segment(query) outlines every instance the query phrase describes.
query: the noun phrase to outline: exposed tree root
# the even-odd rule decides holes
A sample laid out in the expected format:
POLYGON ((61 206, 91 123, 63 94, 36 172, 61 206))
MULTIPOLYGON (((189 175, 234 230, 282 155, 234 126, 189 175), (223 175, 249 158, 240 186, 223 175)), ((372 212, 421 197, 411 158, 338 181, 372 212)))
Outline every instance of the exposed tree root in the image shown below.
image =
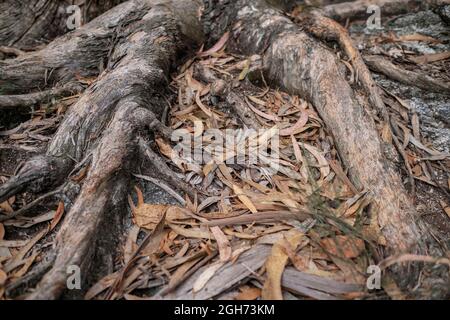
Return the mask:
POLYGON ((360 81, 362 86, 366 92, 367 96, 372 104, 387 122, 388 120, 388 114, 384 103, 381 97, 379 89, 372 77, 361 55, 354 45, 350 36, 345 28, 335 21, 331 19, 316 13, 311 13, 313 14, 301 16, 298 18, 301 24, 308 32, 325 41, 336 41, 347 56, 351 63, 355 71, 356 77, 356 82, 360 81))
MULTIPOLYGON (((96 62, 106 58, 109 67, 94 84, 87 89, 77 103, 70 108, 48 148, 46 155, 37 157, 26 163, 16 176, 0 187, 0 200, 36 185, 39 191, 62 182, 77 163, 89 154, 93 155, 91 166, 80 193, 65 219, 57 237, 55 264, 29 299, 56 298, 61 295, 66 285, 66 269, 68 265, 80 265, 85 272, 89 267, 89 247, 96 240, 99 226, 105 218, 105 214, 114 203, 122 205, 131 175, 137 163, 133 157, 138 149, 137 136, 145 127, 169 138, 172 133, 155 116, 163 113, 168 74, 181 50, 189 44, 189 38, 181 33, 181 29, 200 30, 193 19, 191 26, 183 25, 186 19, 178 20, 175 12, 180 6, 195 13, 199 4, 195 1, 153 1, 135 0, 116 7, 78 31, 57 39, 40 52, 30 54, 7 62, 2 65, 16 81, 3 74, 2 80, 18 86, 22 85, 17 72, 19 68, 23 73, 30 68, 33 61, 43 58, 50 64, 59 59, 55 66, 65 70, 57 76, 58 80, 76 75, 80 71, 78 67, 85 68, 84 76, 95 73, 96 62), (111 22, 115 23, 115 27, 111 29, 111 22)), ((44 62, 31 71, 31 77, 35 75, 38 82, 46 81, 38 73, 49 67, 44 62)), ((38 86, 30 83, 29 88, 38 86)))
POLYGON ((384 74, 386 76, 392 79, 408 85, 417 87, 421 89, 449 95, 450 93, 450 84, 433 78, 427 75, 412 71, 406 70, 400 67, 381 57, 377 56, 365 56, 364 59, 368 65, 373 71, 384 74))
POLYGON ((80 4, 82 22, 87 22, 121 2, 120 0, 97 0, 91 1, 87 4, 82 1, 76 1, 62 0, 58 1, 46 0, 31 0, 25 1, 5 0, 0 3, 0 45, 13 46, 21 48, 31 48, 42 43, 46 40, 48 41, 69 31, 66 24, 69 17, 74 12, 67 13, 67 8, 73 4, 80 4))
POLYGON ((127 173, 130 169, 130 161, 129 157, 133 155, 132 149, 135 144, 136 131, 144 127, 149 120, 148 111, 132 100, 122 101, 120 107, 94 153, 92 166, 76 201, 66 217, 57 237, 55 249, 57 253, 56 259, 51 269, 44 277, 34 292, 27 298, 32 299, 54 299, 60 296, 66 287, 67 269, 69 265, 82 266, 82 271, 87 271, 90 258, 85 255, 89 252, 89 247, 93 242, 105 212, 114 201, 114 197, 124 197, 123 191, 127 190, 127 173))
POLYGON ((4 95, 0 96, 0 109, 23 109, 50 101, 54 99, 60 98, 68 96, 81 92, 84 88, 78 83, 69 83, 60 87, 56 87, 51 89, 33 93, 20 95, 4 95))
MULTIPOLYGON (((372 200, 371 213, 377 216, 382 231, 388 243, 388 251, 392 253, 407 252, 426 252, 429 242, 433 241, 418 219, 416 210, 402 184, 399 174, 395 171, 384 157, 381 142, 371 116, 365 111, 369 105, 365 98, 352 89, 345 79, 345 70, 331 51, 321 46, 276 10, 272 9, 263 1, 240 0, 233 8, 224 6, 218 1, 212 1, 206 4, 204 17, 206 32, 215 40, 228 27, 233 27, 230 47, 245 54, 263 54, 265 78, 273 84, 278 85, 293 94, 298 94, 311 101, 334 136, 340 155, 349 171, 350 177, 357 188, 369 190, 372 200)), ((415 265, 417 269, 399 268, 396 279, 402 285, 416 286, 419 266, 415 265)), ((444 296, 449 288, 443 288, 439 291, 435 288, 437 296, 444 296)), ((444 271, 444 278, 448 277, 448 273, 444 271)), ((422 292, 425 296, 431 292, 422 292)))
MULTIPOLYGON (((54 96, 64 95, 80 89, 79 81, 90 84, 77 102, 71 106, 48 147, 46 154, 37 156, 26 162, 10 180, 0 186, 0 203, 23 191, 40 192, 60 186, 75 172, 83 168, 88 173, 75 183, 80 186, 80 193, 60 196, 70 198, 70 205, 56 237, 51 267, 28 299, 55 299, 66 293, 67 267, 73 265, 80 266, 84 285, 89 282, 88 275, 95 262, 93 257, 102 249, 97 245, 107 237, 114 237, 114 229, 102 232, 112 215, 118 220, 123 216, 132 173, 137 172, 155 176, 174 188, 196 197, 191 187, 179 179, 162 158, 147 145, 149 132, 170 139, 173 130, 163 124, 169 74, 189 45, 200 42, 203 34, 197 21, 200 4, 198 0, 130 0, 114 8, 77 30, 55 40, 39 51, 18 54, 17 58, 0 61, 0 94, 0 109, 31 106, 54 96), (149 162, 154 172, 149 172, 139 165, 149 162)), ((387 254, 425 254, 429 249, 434 256, 443 255, 423 226, 397 172, 384 157, 382 144, 369 109, 374 108, 389 125, 389 117, 379 92, 365 64, 346 31, 336 22, 317 13, 301 16, 300 21, 305 30, 326 41, 337 41, 350 60, 364 93, 346 81, 346 68, 331 50, 306 33, 277 9, 289 6, 291 1, 278 0, 237 0, 233 3, 219 0, 204 0, 204 29, 212 42, 218 39, 227 31, 232 31, 227 48, 249 55, 260 55, 260 66, 269 83, 310 101, 334 136, 336 145, 356 190, 366 190, 371 198, 370 214, 377 218, 387 244, 387 254)), ((258 128, 258 118, 247 104, 244 96, 234 91, 231 86, 200 69, 200 73, 211 85, 211 94, 231 107, 247 127, 258 128)), ((38 1, 47 14, 41 16, 45 21, 30 21, 27 28, 4 36, 0 25, 0 44, 27 45, 48 34, 40 30, 58 9, 57 1, 38 1)), ((419 294, 428 297, 434 275, 443 280, 432 289, 433 297, 444 297, 448 292, 448 270, 443 267, 423 276, 419 294)), ((424 270, 422 265, 413 263, 407 266, 396 267, 396 279, 402 287, 416 287, 418 274, 424 270)), ((49 262, 36 269, 25 281, 34 281, 50 268, 49 262)), ((13 214, 19 215, 47 196, 67 191, 59 189, 48 193, 13 214)), ((309 213, 276 212, 281 216, 305 220, 309 213)), ((211 222, 209 226, 231 223, 226 219, 211 222)), ((229 218, 238 223, 250 221, 248 217, 229 218)), ((260 218, 271 221, 275 216, 269 214, 260 218)), ((19 282, 7 290, 13 290, 23 283, 19 282)), ((418 3, 397 0, 396 3, 418 3)), ((339 17, 346 16, 343 8, 339 17)), ((52 36, 62 31, 51 31, 52 36)))

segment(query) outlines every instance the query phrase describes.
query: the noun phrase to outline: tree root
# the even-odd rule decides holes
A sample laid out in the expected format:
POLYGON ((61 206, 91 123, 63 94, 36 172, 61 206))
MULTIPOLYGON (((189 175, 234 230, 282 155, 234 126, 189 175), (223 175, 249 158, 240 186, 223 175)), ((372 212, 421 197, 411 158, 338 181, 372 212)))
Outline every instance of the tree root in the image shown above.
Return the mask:
MULTIPOLYGON (((204 24, 206 32, 215 42, 228 26, 233 28, 228 47, 248 55, 263 54, 264 76, 271 84, 276 85, 293 94, 297 94, 311 101, 330 131, 333 133, 340 156, 349 171, 350 177, 357 188, 369 190, 372 201, 370 212, 377 217, 382 232, 388 243, 387 253, 398 253, 402 252, 425 253, 430 245, 439 255, 443 254, 418 218, 416 210, 402 183, 399 175, 384 157, 382 145, 372 117, 366 111, 370 104, 367 99, 352 89, 345 79, 345 68, 330 50, 320 45, 296 26, 278 11, 270 8, 265 1, 239 0, 233 8, 225 6, 218 1, 205 2, 204 24)), ((421 266, 416 264, 396 270, 396 279, 401 287, 414 288, 421 266)), ((434 292, 439 296, 445 296, 449 288, 440 288, 434 292)), ((448 271, 441 270, 442 274, 438 276, 448 279, 448 271)), ((424 289, 420 292, 425 296, 431 294, 424 289)), ((370 89, 376 90, 369 82, 365 84, 370 89)), ((372 102, 373 107, 380 107, 372 102)), ((335 38, 336 34, 330 33, 335 38)))
POLYGON ((356 82, 360 81, 362 86, 366 92, 367 96, 372 104, 381 115, 385 121, 388 121, 389 117, 378 87, 374 81, 361 55, 355 46, 350 36, 345 28, 335 21, 329 18, 313 12, 312 14, 299 16, 298 19, 302 26, 310 33, 322 40, 327 41, 336 41, 347 56, 351 63, 355 71, 356 77, 356 82))
POLYGON ((99 1, 100 0, 89 1, 89 5, 82 5, 82 1, 71 1, 67 0, 55 1, 30 0, 26 1, 5 0, 0 3, 0 45, 11 46, 28 49, 32 48, 47 40, 52 40, 57 36, 61 35, 69 31, 66 24, 70 14, 66 13, 66 9, 71 5, 79 3, 82 14, 82 22, 86 23, 105 11, 122 1, 115 0, 99 1))
MULTIPOLYGON (((0 200, 25 190, 42 190, 59 184, 64 181, 77 164, 83 163, 86 156, 92 154, 91 164, 79 194, 66 216, 58 233, 55 246, 56 258, 51 270, 47 273, 29 299, 58 298, 66 289, 67 269, 68 265, 78 265, 85 276, 91 264, 90 253, 92 244, 100 237, 98 228, 105 220, 110 209, 124 205, 132 171, 136 170, 139 147, 137 136, 146 134, 145 129, 154 131, 166 138, 170 138, 172 131, 158 120, 164 109, 168 74, 180 53, 190 44, 191 38, 181 33, 181 30, 199 31, 198 23, 193 19, 179 19, 179 8, 185 8, 193 17, 200 4, 196 1, 169 0, 164 2, 153 0, 131 0, 113 9, 81 29, 56 40, 39 52, 14 59, 2 64, 0 69, 17 70, 18 66, 9 62, 20 59, 24 71, 30 67, 30 62, 45 53, 53 52, 60 61, 59 68, 72 68, 68 65, 81 66, 100 57, 108 58, 108 69, 83 94, 76 104, 71 106, 48 148, 46 155, 33 158, 24 165, 16 175, 0 187, 0 200), (113 45, 104 46, 101 41, 114 39, 113 45), (56 49, 61 50, 62 57, 56 54, 56 49), (111 21, 116 23, 111 29, 111 21)), ((1 81, 6 81, 7 76, 2 72, 1 81)), ((74 70, 68 74, 74 76, 74 70)), ((20 81, 12 82, 16 86, 20 81)), ((166 173, 173 180, 173 176, 166 173)), ((44 68, 45 64, 38 66, 44 68)))
POLYGON ((81 266, 83 271, 87 270, 89 261, 86 261, 86 255, 98 232, 98 228, 104 218, 105 212, 114 201, 113 197, 125 197, 119 191, 127 190, 127 173, 130 169, 131 162, 129 157, 133 155, 133 147, 136 143, 135 136, 138 130, 143 128, 150 120, 147 110, 141 107, 134 101, 124 101, 115 116, 100 142, 99 148, 95 150, 91 167, 79 195, 72 208, 67 215, 56 239, 56 259, 51 269, 44 277, 34 292, 27 299, 54 299, 60 296, 65 289, 67 276, 66 270, 69 265, 81 266))
POLYGON ((41 50, 27 53, 16 58, 0 61, 0 94, 20 94, 55 86, 57 83, 61 86, 69 82, 74 82, 84 78, 89 79, 98 75, 104 69, 110 54, 118 43, 117 36, 121 35, 126 37, 133 29, 122 27, 121 22, 126 21, 139 21, 150 4, 146 1, 129 1, 115 7, 97 19, 86 25, 53 41, 41 50))
POLYGON ((0 109, 22 109, 27 108, 50 101, 53 99, 66 97, 81 92, 84 88, 78 83, 69 83, 60 87, 56 87, 51 89, 33 93, 20 95, 4 95, 0 96, 0 109))
POLYGON ((431 91, 443 94, 450 95, 450 84, 438 80, 431 77, 427 75, 412 71, 406 70, 400 67, 381 57, 377 56, 365 56, 364 59, 371 70, 383 74, 389 78, 411 86, 415 86, 416 87, 427 91, 431 91))

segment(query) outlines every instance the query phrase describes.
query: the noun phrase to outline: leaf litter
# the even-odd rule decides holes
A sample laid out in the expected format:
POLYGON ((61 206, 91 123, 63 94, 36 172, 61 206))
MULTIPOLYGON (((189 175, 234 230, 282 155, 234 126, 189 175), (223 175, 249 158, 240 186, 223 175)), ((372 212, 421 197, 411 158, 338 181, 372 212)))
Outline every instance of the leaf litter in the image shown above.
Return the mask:
POLYGON ((169 123, 172 128, 191 138, 177 143, 156 136, 156 149, 174 170, 178 170, 197 192, 195 200, 186 196, 184 206, 145 203, 143 193, 137 188, 129 195, 137 194, 137 205, 129 198, 134 224, 144 233, 153 232, 165 214, 165 227, 160 241, 146 257, 143 253, 130 261, 131 248, 136 248, 140 237, 136 236, 136 227, 131 228, 124 253, 123 269, 100 280, 87 294, 85 298, 106 299, 148 299, 182 298, 207 299, 229 294, 237 299, 282 299, 286 287, 282 279, 285 267, 296 266, 291 272, 312 275, 324 284, 318 289, 307 283, 304 291, 298 283, 288 285, 290 292, 298 287, 294 296, 298 299, 324 297, 346 298, 338 289, 327 292, 326 283, 336 286, 353 285, 354 291, 364 295, 363 283, 348 275, 349 267, 340 267, 330 256, 341 257, 359 273, 375 261, 365 248, 381 235, 359 223, 365 216, 365 206, 371 201, 366 198, 366 192, 358 192, 347 177, 330 137, 312 106, 300 97, 292 96, 280 91, 255 87, 248 80, 252 72, 251 59, 227 54, 224 49, 227 35, 218 44, 189 61, 181 68, 182 72, 173 78, 172 86, 178 94, 175 104, 171 106, 169 123), (229 87, 253 113, 257 122, 250 128, 235 116, 224 97, 211 92, 219 80, 225 81, 229 87), (246 149, 257 152, 258 142, 266 152, 253 163, 250 158, 251 152, 244 155, 238 151, 246 149), (266 142, 277 134, 279 139, 278 151, 266 142), (199 151, 202 156, 200 160, 185 150, 199 151), (222 144, 228 139, 234 139, 232 144, 222 144), (231 137, 227 133, 231 128, 233 133, 231 137), (213 76, 208 83, 208 74, 213 76))
MULTIPOLYGON (((169 187, 165 188, 178 199, 182 205, 146 203, 142 191, 137 187, 130 191, 129 203, 133 223, 125 239, 120 259, 113 273, 106 275, 91 287, 85 295, 85 299, 202 299, 219 298, 226 294, 238 300, 281 299, 289 292, 295 299, 341 299, 371 296, 365 288, 365 269, 377 261, 372 249, 386 245, 375 217, 367 216, 366 208, 371 204, 366 190, 358 190, 349 179, 344 166, 340 161, 331 136, 312 106, 302 98, 278 90, 257 88, 248 79, 257 75, 252 64, 255 58, 230 55, 224 51, 229 34, 225 34, 211 49, 200 52, 183 66, 170 85, 178 95, 170 110, 169 124, 172 128, 192 137, 182 148, 162 137, 155 137, 155 148, 198 194, 196 198, 183 198, 169 187), (252 114, 251 122, 238 118, 225 97, 230 92, 235 93, 252 114), (257 151, 261 143, 265 152, 254 162, 250 158, 251 152, 242 156, 240 150, 257 151), (187 149, 199 148, 203 162, 182 151, 187 149), (279 147, 264 143, 277 134, 279 147), (226 82, 225 96, 217 94, 221 84, 226 82), (223 145, 220 141, 232 138, 234 143, 223 145), (231 128, 233 133, 231 138, 227 133, 231 128), (131 199, 134 193, 137 203, 131 199)), ((0 223, 0 299, 4 299, 7 286, 15 283, 43 258, 46 247, 52 244, 44 237, 56 229, 64 214, 64 203, 59 201, 52 210, 38 216, 19 215, 0 223), (9 240, 8 228, 33 228, 35 234, 28 239, 9 240)), ((402 145, 414 179, 438 186, 432 169, 447 167, 449 156, 433 149, 420 135, 418 115, 409 116, 409 104, 387 91, 385 98, 389 105, 397 105, 391 111, 393 124, 398 130, 383 132, 384 124, 379 124, 382 139, 391 140, 390 134, 395 134, 402 145)), ((0 132, 3 141, 22 149, 35 150, 56 127, 66 109, 77 97, 70 97, 38 110, 32 119, 11 130, 0 132)), ((1 214, 14 214, 18 199, 12 198, 0 205, 1 214)), ((427 261, 432 258, 407 256, 384 261, 386 265, 409 260, 427 261)), ((414 38, 398 37, 391 41, 433 41, 414 34, 414 38)), ((450 216, 448 203, 441 202, 442 209, 450 216)), ((156 180, 142 175, 135 175, 137 179, 156 180)))

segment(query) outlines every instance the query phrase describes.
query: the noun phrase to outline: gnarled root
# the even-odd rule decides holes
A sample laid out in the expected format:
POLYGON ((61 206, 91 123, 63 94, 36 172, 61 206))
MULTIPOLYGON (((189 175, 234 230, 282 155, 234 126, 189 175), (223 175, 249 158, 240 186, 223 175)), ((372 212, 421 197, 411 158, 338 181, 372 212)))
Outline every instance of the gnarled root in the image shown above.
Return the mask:
POLYGON ((50 40, 69 31, 67 25, 67 21, 74 12, 66 12, 70 5, 80 4, 81 23, 85 23, 91 20, 103 12, 106 11, 124 0, 98 0, 90 1, 88 5, 84 1, 80 1, 58 0, 60 1, 38 0, 19 1, 11 0, 5 0, 0 3, 0 45, 11 46, 28 49, 40 44, 45 40, 50 40))
MULTIPOLYGON (((55 185, 65 179, 76 164, 81 162, 88 154, 92 154, 91 165, 82 186, 81 191, 65 218, 57 237, 56 246, 56 259, 52 268, 29 298, 33 299, 56 298, 62 294, 66 285, 67 266, 78 265, 85 275, 90 268, 90 255, 95 249, 90 246, 103 237, 98 228, 104 223, 112 209, 117 208, 116 213, 125 212, 120 206, 124 204, 131 174, 139 163, 134 155, 138 150, 138 134, 143 135, 145 127, 167 138, 172 132, 158 120, 163 111, 169 72, 176 59, 191 39, 182 34, 182 30, 199 30, 198 23, 191 19, 178 19, 182 14, 176 11, 181 7, 195 14, 200 4, 196 1, 175 1, 132 0, 117 7, 73 34, 57 39, 43 50, 47 52, 68 46, 73 49, 65 52, 61 67, 73 57, 72 63, 84 65, 88 57, 81 57, 78 45, 87 37, 94 42, 114 37, 114 43, 105 48, 101 41, 97 43, 99 50, 93 52, 91 58, 94 62, 97 54, 108 58, 108 69, 86 90, 77 103, 71 106, 48 148, 46 155, 37 157, 26 163, 16 176, 0 187, 0 198, 5 198, 29 188, 31 184, 36 184, 41 189, 55 185), (107 29, 113 20, 117 27, 107 29)), ((91 47, 84 41, 83 54, 90 55, 85 50, 91 47)), ((30 60, 23 63, 29 67, 30 60)))
MULTIPOLYGON (((369 102, 352 89, 345 79, 345 69, 331 51, 319 44, 278 11, 273 9, 263 0, 258 1, 240 0, 232 7, 226 7, 219 1, 208 1, 205 5, 205 32, 215 39, 228 27, 232 27, 232 43, 228 46, 248 55, 263 53, 265 79, 293 94, 298 94, 312 102, 323 120, 335 138, 335 142, 343 162, 349 170, 350 177, 357 188, 369 190, 372 199, 371 214, 376 215, 383 234, 388 242, 388 253, 413 252, 426 252, 432 239, 419 220, 416 210, 402 183, 399 175, 384 157, 382 150, 382 144, 371 116, 366 112, 369 102)), ((422 268, 419 264, 412 264, 409 268, 403 267, 396 272, 396 278, 400 285, 414 287, 417 283, 418 271, 422 268)), ((446 296, 448 288, 443 287, 433 292, 438 296, 446 296)), ((442 279, 448 279, 448 271, 442 270, 442 279)), ((421 293, 426 296, 431 294, 425 288, 421 293)), ((438 255, 443 253, 436 248, 438 255)))

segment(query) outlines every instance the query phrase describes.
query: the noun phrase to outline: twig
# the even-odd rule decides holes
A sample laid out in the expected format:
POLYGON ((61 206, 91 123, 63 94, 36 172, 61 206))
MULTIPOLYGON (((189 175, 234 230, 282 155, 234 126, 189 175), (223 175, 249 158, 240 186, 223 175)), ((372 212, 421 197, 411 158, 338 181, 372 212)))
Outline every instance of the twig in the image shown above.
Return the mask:
POLYGON ((49 197, 57 194, 61 192, 62 187, 57 188, 59 189, 54 190, 43 195, 39 197, 25 206, 18 210, 8 215, 1 217, 0 218, 0 222, 4 222, 5 221, 13 218, 24 213, 38 204, 42 201, 49 197))

